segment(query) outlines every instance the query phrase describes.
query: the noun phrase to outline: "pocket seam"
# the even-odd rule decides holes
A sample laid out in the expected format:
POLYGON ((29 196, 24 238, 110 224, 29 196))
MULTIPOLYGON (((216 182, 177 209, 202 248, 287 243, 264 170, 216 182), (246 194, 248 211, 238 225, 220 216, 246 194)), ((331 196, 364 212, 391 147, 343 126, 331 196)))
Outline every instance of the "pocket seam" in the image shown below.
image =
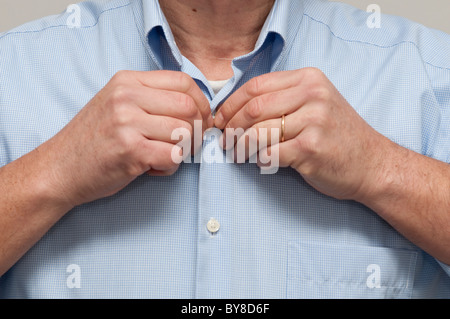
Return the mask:
MULTIPOLYGON (((403 248, 387 247, 361 246, 354 246, 318 244, 314 244, 296 241, 288 241, 287 282, 287 296, 305 293, 309 293, 309 289, 303 286, 301 282, 308 285, 316 285, 317 289, 316 292, 321 292, 322 287, 325 295, 327 291, 332 294, 335 293, 329 289, 339 287, 343 289, 348 288, 345 293, 350 294, 359 294, 378 295, 390 295, 408 298, 412 296, 412 291, 414 283, 414 276, 418 255, 417 251, 403 248), (348 270, 343 267, 336 268, 333 273, 333 268, 319 267, 315 270, 319 272, 317 278, 311 269, 312 265, 304 265, 299 261, 314 257, 320 258, 326 262, 343 262, 342 267, 349 264, 353 246, 357 252, 366 251, 364 256, 368 261, 368 265, 371 263, 369 258, 373 256, 374 261, 380 261, 385 264, 391 265, 389 262, 392 254, 397 255, 396 249, 404 255, 392 260, 394 261, 392 270, 387 273, 391 275, 384 278, 378 287, 371 288, 367 285, 368 281, 360 271, 356 272, 350 266, 348 270), (326 250, 334 249, 335 255, 331 255, 330 260, 326 254, 326 250), (336 253, 336 248, 340 249, 344 254, 342 260, 338 250, 336 253), (316 252, 315 246, 322 247, 323 251, 316 252), (307 272, 303 273, 299 272, 306 267, 310 268, 307 272), (400 277, 396 275, 396 271, 405 273, 400 277), (295 282, 301 284, 296 287, 295 282), (380 249, 378 252, 374 249, 380 249), (351 276, 354 272, 355 276, 351 276)), ((367 272, 367 276, 370 276, 370 272, 367 272)))

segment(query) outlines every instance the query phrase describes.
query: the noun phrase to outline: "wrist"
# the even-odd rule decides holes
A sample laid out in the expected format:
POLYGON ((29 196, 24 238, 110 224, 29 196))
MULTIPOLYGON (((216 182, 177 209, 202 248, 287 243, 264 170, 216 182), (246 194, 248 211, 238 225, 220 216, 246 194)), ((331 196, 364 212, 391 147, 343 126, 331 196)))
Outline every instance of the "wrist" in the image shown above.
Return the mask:
POLYGON ((383 141, 379 141, 376 147, 373 147, 372 161, 365 173, 365 177, 363 185, 357 195, 355 200, 365 205, 378 213, 383 212, 388 206, 391 210, 397 204, 399 199, 402 195, 407 182, 408 169, 403 168, 409 166, 404 164, 409 162, 413 152, 400 146, 386 138, 383 138, 383 141))
POLYGON ((33 188, 34 199, 39 204, 47 207, 53 211, 63 213, 67 212, 76 206, 71 201, 68 191, 65 189, 63 179, 64 179, 63 175, 58 172, 57 166, 59 161, 52 161, 50 154, 48 151, 47 144, 43 144, 32 152, 24 157, 25 162, 29 162, 31 161, 37 165, 30 165, 31 175, 30 183, 33 188))

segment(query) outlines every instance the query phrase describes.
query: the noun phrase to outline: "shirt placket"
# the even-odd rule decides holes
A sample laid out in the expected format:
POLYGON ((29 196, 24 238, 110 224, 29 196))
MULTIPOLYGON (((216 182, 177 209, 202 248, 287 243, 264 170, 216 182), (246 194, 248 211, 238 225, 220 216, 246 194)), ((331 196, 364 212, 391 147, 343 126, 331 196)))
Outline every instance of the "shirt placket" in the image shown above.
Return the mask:
POLYGON ((229 202, 232 199, 222 189, 221 181, 227 167, 225 154, 221 150, 218 141, 221 132, 213 129, 206 132, 203 144, 202 153, 202 161, 199 172, 198 219, 197 262, 196 281, 196 298, 219 298, 220 291, 227 291, 227 254, 231 222, 227 213, 229 202))

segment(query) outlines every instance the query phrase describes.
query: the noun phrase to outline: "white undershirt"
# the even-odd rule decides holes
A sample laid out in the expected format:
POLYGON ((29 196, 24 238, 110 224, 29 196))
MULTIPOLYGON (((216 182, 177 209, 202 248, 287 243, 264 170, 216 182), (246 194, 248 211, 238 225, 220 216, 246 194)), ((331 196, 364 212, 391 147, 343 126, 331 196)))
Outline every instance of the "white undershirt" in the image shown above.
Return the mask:
POLYGON ((228 78, 227 80, 213 81, 208 81, 214 92, 214 94, 217 94, 225 85, 229 80, 228 78))

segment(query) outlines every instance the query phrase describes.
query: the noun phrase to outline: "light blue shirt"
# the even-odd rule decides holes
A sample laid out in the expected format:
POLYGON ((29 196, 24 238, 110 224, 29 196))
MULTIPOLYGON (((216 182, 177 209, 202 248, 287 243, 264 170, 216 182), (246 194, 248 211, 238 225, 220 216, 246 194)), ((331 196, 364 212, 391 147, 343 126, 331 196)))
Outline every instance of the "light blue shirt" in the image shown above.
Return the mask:
MULTIPOLYGON (((207 134, 204 141, 202 163, 183 163, 177 173, 169 177, 142 176, 117 195, 72 209, 14 266, 0 280, 0 296, 4 298, 401 298, 450 297, 450 269, 406 239, 371 210, 356 202, 336 200, 316 192, 292 169, 280 168, 276 174, 262 174, 254 163, 234 164, 219 160, 226 154, 216 154, 218 140, 207 134), (214 234, 206 226, 213 217, 221 226, 214 234)), ((450 36, 397 17, 381 16, 381 28, 372 28, 366 23, 371 14, 340 3, 313 0, 276 2, 263 28, 254 51, 233 61, 234 76, 216 96, 203 74, 179 53, 168 25, 156 0, 114 0, 79 4, 81 24, 72 28, 74 11, 32 22, 0 35, 0 166, 6 165, 52 137, 120 70, 180 70, 193 77, 211 103, 212 111, 234 91, 249 79, 268 72, 313 67, 320 68, 356 110, 378 131, 403 146, 446 162, 450 162, 450 36)))

